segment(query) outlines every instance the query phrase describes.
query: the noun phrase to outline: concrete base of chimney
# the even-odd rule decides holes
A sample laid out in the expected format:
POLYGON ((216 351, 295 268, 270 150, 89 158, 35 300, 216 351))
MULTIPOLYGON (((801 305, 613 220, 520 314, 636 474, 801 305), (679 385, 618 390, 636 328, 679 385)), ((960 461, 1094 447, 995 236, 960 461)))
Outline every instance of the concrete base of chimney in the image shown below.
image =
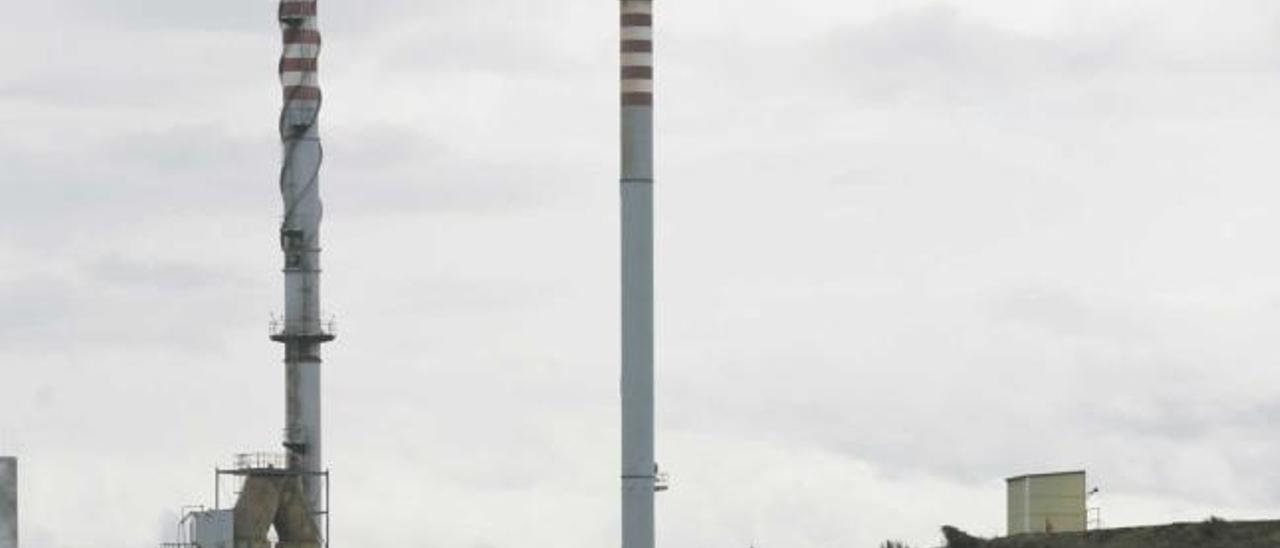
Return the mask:
POLYGON ((267 536, 273 525, 280 540, 275 548, 322 548, 321 534, 314 518, 311 514, 300 477, 272 471, 247 476, 235 507, 234 526, 235 547, 240 548, 272 548, 267 536))

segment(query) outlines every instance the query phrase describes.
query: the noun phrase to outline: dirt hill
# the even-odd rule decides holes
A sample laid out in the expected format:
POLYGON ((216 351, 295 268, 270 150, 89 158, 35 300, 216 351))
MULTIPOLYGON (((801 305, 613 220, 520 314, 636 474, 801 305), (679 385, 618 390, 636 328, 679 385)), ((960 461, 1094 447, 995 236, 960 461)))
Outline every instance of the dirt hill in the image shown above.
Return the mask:
POLYGON ((1070 533, 1026 535, 993 539, 977 539, 951 527, 943 528, 948 542, 946 548, 1276 548, 1280 547, 1280 521, 1231 522, 1215 518, 1200 523, 1178 523, 1161 526, 1098 530, 1085 533, 1070 533))

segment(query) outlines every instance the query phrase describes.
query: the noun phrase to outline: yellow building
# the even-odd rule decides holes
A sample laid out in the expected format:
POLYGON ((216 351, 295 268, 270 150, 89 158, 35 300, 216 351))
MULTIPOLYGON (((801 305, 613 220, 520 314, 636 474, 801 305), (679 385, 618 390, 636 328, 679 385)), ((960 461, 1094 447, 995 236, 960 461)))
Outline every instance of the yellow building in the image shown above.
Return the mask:
POLYGON ((1086 471, 1073 471, 1054 473, 1024 475, 1007 479, 1008 523, 1007 529, 1010 536, 1029 533, 1066 532, 1078 532, 1086 530, 1087 511, 1086 506, 1086 471))

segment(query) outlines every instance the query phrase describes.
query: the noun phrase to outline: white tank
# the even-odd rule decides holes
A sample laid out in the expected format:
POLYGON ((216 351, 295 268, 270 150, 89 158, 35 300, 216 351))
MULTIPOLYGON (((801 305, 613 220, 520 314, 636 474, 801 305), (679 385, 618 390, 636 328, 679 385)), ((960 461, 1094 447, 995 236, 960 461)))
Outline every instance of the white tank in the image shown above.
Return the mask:
POLYGON ((197 548, 234 548, 234 512, 230 510, 210 510, 194 512, 191 516, 189 537, 197 548))

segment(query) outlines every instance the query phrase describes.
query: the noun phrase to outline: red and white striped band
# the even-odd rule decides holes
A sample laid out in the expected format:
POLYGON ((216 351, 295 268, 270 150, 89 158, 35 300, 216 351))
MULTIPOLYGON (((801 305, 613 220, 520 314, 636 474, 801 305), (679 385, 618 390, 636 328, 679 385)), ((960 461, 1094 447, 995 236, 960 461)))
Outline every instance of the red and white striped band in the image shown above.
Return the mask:
POLYGON ((621 0, 621 101, 623 106, 651 106, 653 102, 653 43, 652 0, 621 0))
POLYGON ((321 36, 317 26, 317 0, 279 0, 279 18, 282 30, 283 50, 279 66, 279 75, 286 103, 294 101, 319 101, 321 97, 317 71, 321 42, 321 36))

